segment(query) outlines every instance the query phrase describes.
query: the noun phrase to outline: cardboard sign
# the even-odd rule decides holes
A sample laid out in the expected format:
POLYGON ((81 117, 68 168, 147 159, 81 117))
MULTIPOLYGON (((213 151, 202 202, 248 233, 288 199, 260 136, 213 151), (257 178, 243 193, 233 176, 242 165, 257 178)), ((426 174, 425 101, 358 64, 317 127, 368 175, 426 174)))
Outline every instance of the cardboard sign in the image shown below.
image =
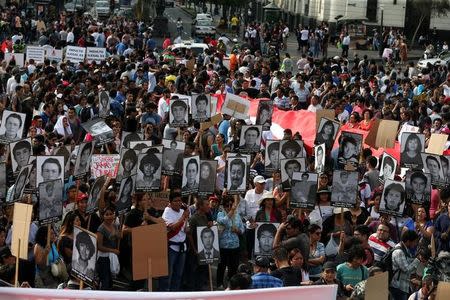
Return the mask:
POLYGON ((330 120, 334 120, 335 118, 335 111, 332 109, 322 109, 317 111, 316 112, 316 130, 317 132, 320 122, 320 121, 322 118, 326 118, 330 120))
POLYGON ((71 46, 67 46, 65 56, 66 61, 74 62, 79 63, 79 62, 83 62, 85 57, 86 52, 86 48, 82 47, 71 46))
POLYGON ((91 174, 95 179, 104 175, 111 178, 116 178, 118 172, 120 160, 120 154, 110 154, 112 155, 104 154, 96 154, 91 156, 91 174))
POLYGON ((384 273, 370 277, 367 280, 365 294, 365 298, 363 299, 369 300, 373 300, 388 299, 389 294, 388 285, 388 272, 384 272, 384 273))
POLYGON ((227 93, 225 99, 224 103, 222 107, 222 114, 226 114, 234 117, 238 119, 242 119, 245 120, 250 118, 249 113, 250 105, 250 101, 246 99, 236 95, 230 94, 232 93, 227 93))
POLYGON ((106 60, 106 48, 88 47, 86 49, 86 59, 87 59, 89 63, 93 61, 95 61, 99 63, 102 61, 106 60))
POLYGON ((365 140, 365 143, 370 146, 377 149, 381 147, 386 149, 387 148, 394 148, 395 143, 395 139, 397 135, 397 130, 399 125, 399 121, 387 120, 381 120, 377 119, 374 123, 365 140))
POLYGON ((204 122, 200 123, 200 129, 205 130, 206 130, 215 125, 221 122, 223 118, 221 114, 220 113, 211 117, 210 121, 206 122, 204 122))
POLYGON ((432 133, 428 144, 428 148, 426 148, 425 152, 438 155, 442 155, 446 144, 448 139, 448 135, 444 134, 440 134, 432 133))
POLYGON ((436 300, 441 300, 448 299, 448 295, 450 294, 450 283, 448 282, 444 282, 440 281, 438 284, 436 298, 436 300))
POLYGON ((168 206, 169 200, 170 191, 162 191, 160 192, 152 192, 150 193, 151 197, 153 200, 153 207, 158 210, 163 210, 168 206))
POLYGON ((45 59, 45 49, 41 47, 37 46, 27 46, 26 49, 26 59, 27 63, 30 59, 32 59, 37 63, 43 63, 45 59))
POLYGON ((47 49, 46 52, 46 57, 51 61, 55 60, 58 64, 59 63, 62 61, 63 57, 63 50, 59 49, 51 48, 53 49, 47 49))
POLYGON ((153 277, 168 276, 168 254, 167 229, 165 224, 153 224, 155 225, 141 226, 132 228, 132 260, 133 280, 137 280, 148 279, 149 273, 153 277), (150 258, 152 270, 148 270, 148 262, 150 258))
POLYGON ((11 53, 7 52, 9 53, 5 53, 5 61, 9 64, 10 61, 13 60, 15 61, 16 66, 24 67, 24 61, 25 57, 24 53, 11 53))
POLYGON ((16 202, 14 205, 13 227, 12 234, 11 252, 13 256, 18 256, 22 259, 27 260, 28 258, 28 251, 29 233, 32 213, 33 209, 32 205, 21 203, 16 202), (20 254, 19 251, 19 238, 20 240, 20 254))

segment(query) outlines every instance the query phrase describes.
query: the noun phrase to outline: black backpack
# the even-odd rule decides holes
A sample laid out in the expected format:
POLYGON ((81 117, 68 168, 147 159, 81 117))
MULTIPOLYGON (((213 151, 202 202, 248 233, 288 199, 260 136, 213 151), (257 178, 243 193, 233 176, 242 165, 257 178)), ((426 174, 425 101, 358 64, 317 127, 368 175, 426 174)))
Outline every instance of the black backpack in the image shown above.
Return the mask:
POLYGON ((400 269, 398 269, 394 271, 393 269, 393 265, 392 256, 394 251, 400 249, 404 252, 405 256, 407 254, 406 253, 402 245, 398 246, 396 246, 388 250, 388 251, 376 265, 377 267, 381 268, 384 272, 388 272, 388 281, 390 284, 394 276, 398 274, 397 280, 399 278, 400 274, 400 269))

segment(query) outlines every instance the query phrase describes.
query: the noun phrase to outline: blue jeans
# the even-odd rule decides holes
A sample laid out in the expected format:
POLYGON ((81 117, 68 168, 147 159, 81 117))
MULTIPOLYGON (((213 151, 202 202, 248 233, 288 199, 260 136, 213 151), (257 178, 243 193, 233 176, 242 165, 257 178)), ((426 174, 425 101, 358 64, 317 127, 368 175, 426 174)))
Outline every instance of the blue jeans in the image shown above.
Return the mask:
POLYGON ((180 291, 181 283, 185 262, 186 256, 186 252, 179 252, 172 250, 169 245, 168 250, 168 260, 169 276, 160 279, 160 291, 180 291))

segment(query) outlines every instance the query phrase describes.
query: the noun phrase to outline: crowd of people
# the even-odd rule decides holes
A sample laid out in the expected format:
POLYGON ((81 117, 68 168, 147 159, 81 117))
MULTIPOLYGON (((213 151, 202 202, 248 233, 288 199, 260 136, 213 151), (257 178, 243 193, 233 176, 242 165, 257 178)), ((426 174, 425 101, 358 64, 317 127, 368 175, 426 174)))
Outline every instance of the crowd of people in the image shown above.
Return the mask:
MULTIPOLYGON (((339 140, 340 147, 333 147, 337 131, 354 130, 370 131, 379 120, 398 120, 401 128, 406 125, 418 129, 414 133, 425 136, 405 151, 424 152, 433 133, 448 135, 450 131, 450 77, 447 66, 430 66, 419 71, 413 62, 401 67, 391 63, 374 62, 366 57, 351 60, 346 56, 319 59, 306 50, 296 62, 288 52, 283 59, 261 48, 261 44, 251 42, 249 47, 235 48, 230 57, 230 67, 224 67, 224 52, 214 46, 197 56, 187 49, 179 59, 168 49, 162 50, 144 24, 116 16, 99 26, 88 16, 61 15, 61 20, 43 24, 37 41, 57 47, 68 45, 105 47, 110 55, 103 62, 27 61, 23 67, 4 60, 5 54, 12 51, 11 32, 27 33, 16 24, 21 11, 4 9, 1 17, 11 31, 2 37, 7 48, 2 47, 0 115, 25 114, 23 136, 6 136, 1 148, 0 177, 4 178, 0 241, 0 279, 14 283, 15 258, 11 254, 13 201, 33 204, 27 260, 20 260, 19 280, 33 287, 78 289, 82 278, 95 279, 84 286, 103 290, 122 289, 133 290, 146 289, 146 281, 133 281, 131 230, 138 226, 163 223, 167 228, 168 259, 169 275, 154 280, 155 290, 166 291, 209 290, 208 265, 200 264, 200 259, 215 264, 215 289, 241 289, 336 284, 338 299, 364 299, 366 280, 386 270, 390 275, 389 289, 393 299, 433 299, 437 283, 448 275, 450 255, 450 198, 448 156, 435 157, 443 181, 423 176, 422 168, 435 169, 431 158, 407 167, 420 175, 408 175, 417 200, 405 196, 405 162, 380 164, 374 150, 348 137, 339 140), (323 109, 334 109, 334 119, 322 122, 315 138, 319 151, 302 142, 302 133, 285 128, 279 145, 265 148, 274 138, 267 115, 289 111, 316 113, 323 109), (224 113, 219 123, 202 126, 215 112, 203 114, 205 105, 211 98, 197 95, 212 95, 223 99, 229 94, 258 101, 263 98, 272 100, 262 106, 257 127, 250 118, 239 119, 224 113), (62 196, 45 200, 62 202, 61 222, 53 222, 50 230, 39 222, 41 195, 36 194, 36 185, 31 174, 34 167, 43 183, 64 177, 62 196), (97 154, 121 154, 119 175, 115 178, 104 178, 99 185, 90 172, 85 158, 97 154), (102 118, 113 133, 113 140, 87 148, 86 144, 97 140, 82 124, 102 118), (170 191, 167 207, 160 207, 153 193, 137 191, 138 186, 149 186, 151 191, 170 191), (304 187, 308 189, 306 199, 313 199, 312 207, 291 207, 290 202, 304 187), (17 178, 31 163, 26 188, 16 193, 17 178), (333 193, 339 193, 351 207, 332 206, 333 193), (69 152, 63 160, 41 157, 55 156, 62 146, 69 152), (73 176, 77 161, 83 164, 83 176, 73 176), (195 193, 212 181, 213 189, 205 194, 195 193), (196 107, 196 120, 188 114, 188 105, 196 107), (52 270, 61 260, 66 272, 52 270), (357 182, 348 182, 350 172, 357 173, 357 182), (119 259, 120 270, 115 269, 112 254, 119 259), (296 188, 296 174, 306 181, 296 188), (217 167, 203 165, 203 161, 216 161, 217 167), (144 142, 132 151, 130 142, 144 142), (317 171, 317 182, 311 183, 309 177, 317 171), (391 213, 402 204, 401 216, 391 213), (430 192, 424 192, 427 180, 431 181, 430 192), (197 235, 205 247, 200 252, 197 235), (143 178, 134 184, 134 173, 143 178), (161 143, 168 142, 161 157, 161 143), (31 147, 19 142, 31 139, 31 147), (183 96, 199 99, 189 103, 183 96), (219 247, 211 249, 215 238, 219 247), (163 166, 166 174, 156 173, 163 166), (91 198, 99 201, 92 207, 91 198), (351 185, 358 187, 353 195, 351 185), (88 262, 96 258, 94 266, 88 262), (200 173, 209 175, 195 178, 200 173)), ((283 25, 266 25, 265 40, 281 39, 289 33, 283 25)), ((299 31, 299 47, 307 47, 304 41, 319 38, 306 27, 299 31)))

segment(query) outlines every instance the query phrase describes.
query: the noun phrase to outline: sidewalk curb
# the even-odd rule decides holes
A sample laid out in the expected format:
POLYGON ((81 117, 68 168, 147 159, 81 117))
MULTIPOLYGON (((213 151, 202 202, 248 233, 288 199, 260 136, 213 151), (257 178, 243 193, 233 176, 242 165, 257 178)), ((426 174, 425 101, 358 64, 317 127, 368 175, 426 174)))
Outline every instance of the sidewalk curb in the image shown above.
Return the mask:
POLYGON ((195 14, 191 13, 193 12, 191 11, 185 8, 187 7, 183 6, 182 6, 178 4, 175 4, 176 7, 178 7, 193 18, 195 17, 195 14))

